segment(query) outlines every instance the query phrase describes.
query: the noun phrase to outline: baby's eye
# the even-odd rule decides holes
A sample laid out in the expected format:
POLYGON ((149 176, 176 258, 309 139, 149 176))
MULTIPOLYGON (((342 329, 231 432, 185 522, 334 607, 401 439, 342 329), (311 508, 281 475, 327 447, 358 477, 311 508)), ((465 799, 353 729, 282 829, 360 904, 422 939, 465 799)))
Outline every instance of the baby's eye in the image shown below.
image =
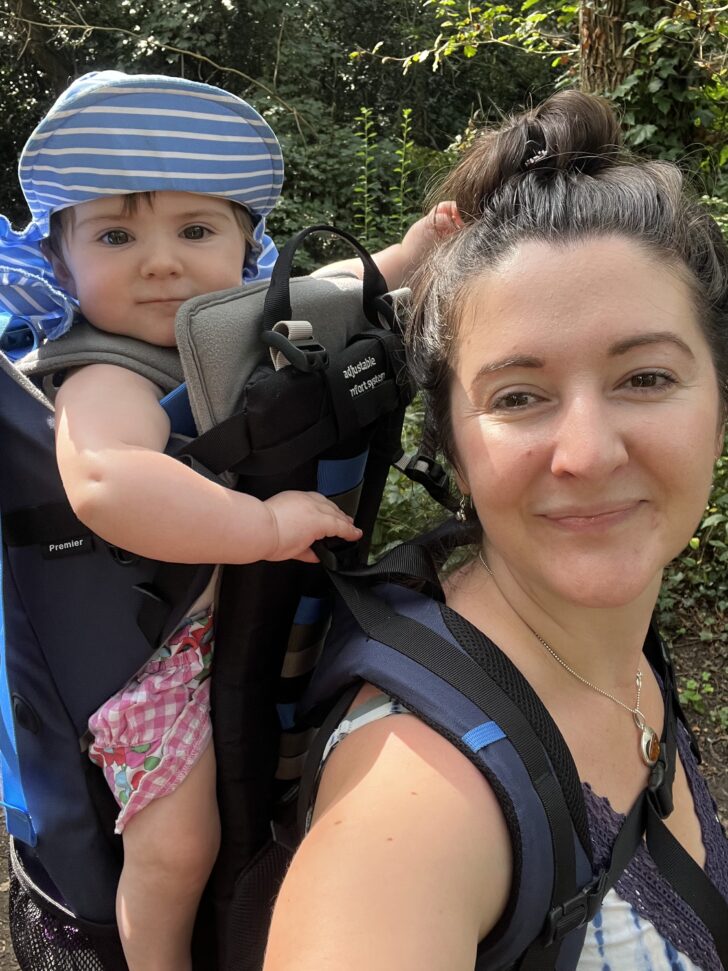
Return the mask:
POLYGON ((521 391, 513 391, 502 395, 495 399, 492 406, 494 411, 515 411, 524 409, 533 404, 541 400, 538 396, 531 392, 521 391))
POLYGON ((104 242, 112 246, 118 246, 123 245, 130 241, 131 237, 126 231, 116 229, 105 233, 99 238, 104 242))
POLYGON ((192 225, 185 228, 182 232, 182 236, 187 239, 194 240, 200 240, 205 238, 212 233, 208 228, 200 225, 192 225))
POLYGON ((670 373, 661 371, 648 371, 631 375, 625 383, 630 389, 647 390, 665 390, 676 383, 675 379, 670 373))

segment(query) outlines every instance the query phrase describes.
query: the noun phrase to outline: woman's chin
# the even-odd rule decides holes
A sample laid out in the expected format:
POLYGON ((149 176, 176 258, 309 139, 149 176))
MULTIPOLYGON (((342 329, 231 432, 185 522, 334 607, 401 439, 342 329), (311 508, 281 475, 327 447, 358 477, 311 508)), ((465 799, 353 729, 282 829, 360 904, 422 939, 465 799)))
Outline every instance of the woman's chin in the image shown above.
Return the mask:
POLYGON ((654 600, 657 595, 662 576, 662 569, 657 570, 637 569, 625 564, 614 570, 605 569, 603 563, 600 568, 583 568, 579 570, 559 569, 551 572, 547 582, 551 595, 567 603, 587 608, 599 609, 622 608, 635 603, 646 595, 654 600))

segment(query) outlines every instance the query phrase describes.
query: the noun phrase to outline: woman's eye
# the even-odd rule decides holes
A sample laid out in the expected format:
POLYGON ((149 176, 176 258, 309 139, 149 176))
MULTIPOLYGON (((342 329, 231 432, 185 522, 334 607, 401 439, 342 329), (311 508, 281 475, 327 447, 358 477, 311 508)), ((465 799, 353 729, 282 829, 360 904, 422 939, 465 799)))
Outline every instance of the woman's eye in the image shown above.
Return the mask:
POLYGON ((118 246, 126 244, 131 238, 128 232, 121 230, 112 230, 105 233, 100 237, 102 241, 112 246, 118 246))
POLYGON ((513 391, 500 396, 493 402, 493 410, 498 411, 514 411, 523 409, 539 400, 537 396, 531 392, 519 391, 513 391))
POLYGON ((200 240, 210 235, 210 230, 205 227, 198 225, 193 225, 185 228, 182 232, 182 236, 187 239, 194 240, 200 240))
POLYGON ((626 383, 629 388, 641 390, 664 389, 668 388, 676 383, 675 379, 670 373, 659 371, 648 371, 632 375, 627 379, 626 383))

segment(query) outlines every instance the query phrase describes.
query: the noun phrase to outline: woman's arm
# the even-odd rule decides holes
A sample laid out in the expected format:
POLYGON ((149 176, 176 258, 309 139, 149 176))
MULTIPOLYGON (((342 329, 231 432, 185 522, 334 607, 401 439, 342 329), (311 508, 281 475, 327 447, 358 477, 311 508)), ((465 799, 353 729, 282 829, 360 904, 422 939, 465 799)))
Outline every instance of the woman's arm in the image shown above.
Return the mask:
POLYGON ((64 488, 70 503, 79 519, 106 541, 142 556, 175 562, 210 563, 246 563, 264 559, 280 560, 292 557, 314 562, 316 558, 309 548, 313 541, 331 535, 354 541, 361 535, 344 513, 318 493, 286 492, 264 502, 211 481, 162 452, 169 436, 169 421, 159 403, 157 387, 140 375, 118 366, 89 365, 68 376, 56 398, 56 453, 64 488))
POLYGON ((449 743, 413 716, 395 715, 360 729, 339 744, 324 770, 312 829, 301 845, 288 872, 275 907, 264 971, 473 971, 477 944, 492 928, 505 907, 510 887, 512 863, 508 829, 494 794, 478 770, 449 743))

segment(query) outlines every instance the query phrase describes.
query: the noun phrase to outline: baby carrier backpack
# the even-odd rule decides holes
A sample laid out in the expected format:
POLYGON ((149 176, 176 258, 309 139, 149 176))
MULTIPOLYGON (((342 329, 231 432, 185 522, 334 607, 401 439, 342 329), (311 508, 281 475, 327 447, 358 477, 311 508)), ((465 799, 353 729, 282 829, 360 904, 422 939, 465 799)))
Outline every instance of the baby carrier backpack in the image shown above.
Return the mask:
MULTIPOLYGON (((60 342, 49 342, 23 357, 32 332, 16 320, 5 333, 0 358, 0 394, 3 653, 1 745, 4 807, 11 840, 11 928, 14 948, 22 971, 125 971, 114 920, 114 900, 121 863, 121 840, 112 835, 116 804, 86 752, 88 716, 131 677, 175 627, 209 579, 212 567, 153 563, 107 544, 77 521, 65 497, 55 461, 52 408, 42 390, 67 368, 99 361, 124 364, 154 380, 165 392, 174 431, 168 450, 201 472, 264 500, 285 489, 319 490, 355 517, 365 537, 349 554, 351 567, 364 561, 390 463, 398 457, 403 412, 411 397, 391 295, 370 256, 346 233, 364 262, 363 284, 351 276, 290 278, 295 249, 309 233, 330 227, 311 227, 283 248, 271 281, 198 298, 181 307, 177 321, 178 350, 158 348, 77 325, 60 342)), ((299 776, 310 734, 293 723, 293 709, 317 659, 329 620, 328 582, 321 566, 285 561, 224 568, 216 613, 216 657, 211 690, 223 835, 221 856, 202 905, 195 937, 195 968, 205 971, 242 968, 237 956, 260 952, 264 939, 247 918, 251 897, 270 906, 286 857, 275 850, 258 867, 255 856, 269 842, 277 811, 299 776)))

